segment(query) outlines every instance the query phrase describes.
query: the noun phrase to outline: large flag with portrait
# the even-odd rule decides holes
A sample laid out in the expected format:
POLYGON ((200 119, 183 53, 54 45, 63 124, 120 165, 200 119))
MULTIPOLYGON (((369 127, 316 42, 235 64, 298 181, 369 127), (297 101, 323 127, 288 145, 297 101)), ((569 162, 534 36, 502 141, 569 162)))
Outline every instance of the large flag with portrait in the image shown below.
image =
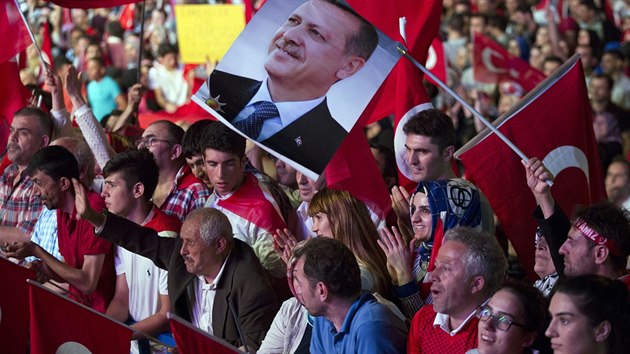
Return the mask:
POLYGON ((318 0, 310 1, 278 1, 270 0, 262 7, 240 35, 201 88, 193 95, 193 100, 223 123, 315 180, 326 166, 400 56, 393 41, 377 30, 353 11, 343 2, 336 4, 318 0))

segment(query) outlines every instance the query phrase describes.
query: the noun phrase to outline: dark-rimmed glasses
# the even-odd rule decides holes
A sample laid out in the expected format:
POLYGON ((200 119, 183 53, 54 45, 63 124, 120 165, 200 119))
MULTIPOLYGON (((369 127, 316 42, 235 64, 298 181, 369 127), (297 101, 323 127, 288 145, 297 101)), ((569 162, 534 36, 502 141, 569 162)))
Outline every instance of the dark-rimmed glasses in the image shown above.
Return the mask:
POLYGON ((478 317, 480 321, 487 321, 492 318, 492 325, 496 328, 502 331, 507 332, 513 324, 514 325, 522 328, 526 328, 526 326, 511 320, 509 317, 503 314, 495 314, 489 306, 485 305, 478 308, 476 316, 478 317))

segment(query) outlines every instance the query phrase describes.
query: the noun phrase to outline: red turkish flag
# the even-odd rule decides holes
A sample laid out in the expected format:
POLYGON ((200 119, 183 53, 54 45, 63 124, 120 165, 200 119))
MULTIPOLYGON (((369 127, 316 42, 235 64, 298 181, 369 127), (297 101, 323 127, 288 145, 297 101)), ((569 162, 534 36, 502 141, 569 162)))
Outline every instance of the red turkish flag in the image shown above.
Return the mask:
MULTIPOLYGON (((369 123, 374 122, 393 113, 395 114, 395 150, 397 163, 401 173, 399 181, 402 186, 411 184, 411 174, 404 161, 405 147, 404 149, 405 137, 401 129, 410 116, 417 112, 431 107, 430 100, 422 83, 423 73, 405 58, 401 58, 363 112, 362 121, 369 123)), ((406 17, 406 42, 410 55, 422 64, 426 62, 428 50, 439 29, 442 7, 442 2, 438 0, 406 1, 398 2, 394 7, 388 2, 350 0, 350 5, 362 16, 390 38, 403 42, 399 32, 399 17, 406 17)))
POLYGON ((0 85, 0 155, 5 154, 9 133, 9 129, 15 112, 28 104, 30 97, 30 93, 22 83, 20 79, 18 64, 14 61, 5 61, 0 64, 0 77, 2 80, 2 85, 0 85))
POLYGON ((487 83, 495 83, 505 81, 514 81, 521 85, 527 92, 531 90, 545 78, 544 74, 538 70, 530 66, 528 62, 510 55, 502 46, 493 40, 476 32, 473 39, 473 76, 475 80, 487 83))
POLYGON ((128 4, 130 5, 125 5, 121 11, 120 10, 119 21, 123 29, 128 30, 132 30, 134 26, 135 8, 135 4, 128 4))
POLYGON ((237 191, 233 193, 231 197, 226 199, 219 199, 217 203, 218 206, 254 224, 270 233, 274 233, 278 229, 282 229, 286 228, 286 223, 283 218, 278 205, 268 189, 252 174, 246 174, 247 181, 240 186, 237 191))
POLYGON ((60 295, 56 294, 36 283, 29 282, 28 286, 30 297, 30 353, 35 354, 63 353, 120 354, 128 354, 130 350, 132 331, 131 329, 89 308, 60 295))
MULTIPOLYGON (((425 66, 427 69, 441 81, 445 83, 447 82, 447 69, 448 67, 443 43, 438 34, 433 41, 429 49, 425 66)), ((437 86, 439 84, 433 80, 429 77, 426 77, 427 81, 437 86)))
POLYGON ((219 338, 202 331, 186 321, 171 313, 167 313, 172 331, 178 349, 181 354, 195 354, 202 353, 225 354, 231 354, 242 353, 236 348, 219 338))
POLYGON ((28 29, 21 16, 14 0, 0 0, 0 5, 3 11, 0 11, 0 33, 2 34, 0 37, 0 63, 4 63, 26 49, 32 42, 28 29))
MULTIPOLYGON (((493 124, 528 157, 539 157, 556 178, 551 189, 555 200, 569 214, 577 204, 587 205, 606 199, 601 166, 592 125, 591 111, 580 61, 577 54, 531 92, 501 118, 493 124)), ((533 196, 526 183, 525 172, 518 156, 494 134, 489 134, 486 129, 455 154, 464 162, 467 178, 480 188, 486 196, 504 228, 526 270, 533 276, 535 223, 532 214, 536 204, 533 196)))
POLYGON ((35 279, 35 271, 19 266, 4 258, 0 258, 0 282, 5 290, 0 291, 0 342, 4 353, 26 353, 28 340, 29 316, 28 293, 26 279, 35 279))
POLYGON ((51 2, 62 7, 67 8, 80 8, 85 9, 106 8, 110 8, 133 3, 137 3, 142 0, 48 0, 51 2))

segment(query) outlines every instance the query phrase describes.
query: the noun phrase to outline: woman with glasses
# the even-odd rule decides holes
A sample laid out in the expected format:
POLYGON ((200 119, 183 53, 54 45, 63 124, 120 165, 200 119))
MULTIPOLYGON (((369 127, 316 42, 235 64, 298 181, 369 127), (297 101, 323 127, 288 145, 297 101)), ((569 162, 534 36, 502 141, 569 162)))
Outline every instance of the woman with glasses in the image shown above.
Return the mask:
POLYGON ((532 348, 538 336, 542 335, 546 314, 546 303, 541 293, 535 288, 530 285, 519 282, 509 281, 491 297, 487 303, 479 308, 477 312, 478 321, 478 348, 470 350, 466 354, 498 354, 531 353, 536 352, 532 348))
POLYGON ((630 353, 629 341, 630 331, 628 320, 629 313, 628 292, 626 286, 620 281, 597 275, 583 275, 562 281, 558 284, 550 302, 549 309, 552 319, 545 333, 551 340, 551 346, 555 353, 587 354, 613 354, 630 353))
POLYGON ((447 231, 457 226, 467 226, 473 228, 481 229, 481 208, 480 195, 475 186, 462 179, 453 179, 421 182, 410 198, 410 214, 413 233, 411 240, 405 240, 394 226, 391 231, 385 229, 381 230, 381 237, 377 242, 386 255, 388 271, 395 285, 394 290, 401 303, 403 312, 408 319, 412 319, 415 314, 425 302, 431 303, 429 274, 434 267, 432 259, 436 257, 444 235, 447 231))

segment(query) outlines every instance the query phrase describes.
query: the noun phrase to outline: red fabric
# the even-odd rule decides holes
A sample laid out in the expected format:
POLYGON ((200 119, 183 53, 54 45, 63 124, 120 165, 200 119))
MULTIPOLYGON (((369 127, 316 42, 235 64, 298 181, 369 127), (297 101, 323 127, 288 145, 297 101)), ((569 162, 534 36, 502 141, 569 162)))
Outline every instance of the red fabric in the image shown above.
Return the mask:
POLYGON ((36 285, 29 284, 30 304, 30 354, 42 354, 66 352, 82 352, 96 354, 129 354, 132 330, 110 319, 36 285), (84 346, 87 350, 77 350, 79 345, 84 346))
POLYGON ((30 93, 21 82, 17 63, 12 61, 0 62, 0 77, 2 81, 2 85, 0 85, 0 154, 4 154, 7 145, 9 134, 9 129, 15 112, 28 104, 30 97, 30 93))
MULTIPOLYGON (((556 176, 552 191, 554 198, 563 210, 571 212, 576 204, 586 205, 606 199, 601 166, 592 126, 591 111, 580 61, 576 61, 565 74, 559 73, 557 82, 547 87, 540 85, 541 94, 531 99, 527 106, 501 124, 500 131, 529 157, 539 157, 556 176), (583 166, 587 173, 578 168, 569 166, 578 164, 568 162, 581 154, 584 158, 583 166), (556 157, 544 158, 561 146, 570 150, 556 157)), ((535 207, 535 200, 526 183, 525 172, 518 156, 492 133, 467 151, 463 149, 457 153, 464 164, 467 178, 481 189, 488 199, 518 255, 521 263, 533 279, 534 249, 533 245, 535 224, 531 214, 535 207)))
POLYGON ((47 0, 55 4, 65 8, 78 8, 85 9, 106 8, 110 8, 133 3, 137 3, 142 0, 47 0))
POLYGON ((184 323, 172 318, 169 320, 171 329, 180 354, 214 353, 212 354, 231 354, 242 353, 239 351, 222 340, 216 337, 211 337, 208 333, 204 333, 195 327, 194 329, 190 323, 184 323))
POLYGON ((515 81, 520 85, 528 92, 545 79, 545 74, 530 66, 528 62, 509 54, 502 46, 491 39, 476 32, 473 39, 473 75, 475 80, 487 83, 493 83, 505 81, 515 81))
POLYGON ((130 30, 134 28, 135 6, 135 4, 130 4, 124 6, 120 13, 119 21, 124 30, 130 30))
MULTIPOLYGON (((397 3, 395 7, 385 1, 381 2, 352 0, 350 4, 355 10, 390 38, 403 42, 399 34, 398 18, 403 17, 407 18, 406 35, 409 52, 417 61, 422 63, 426 62, 428 48, 438 32, 442 8, 442 2, 438 0, 406 1, 397 3)), ((423 73, 408 60, 403 57, 393 69, 362 114, 368 117, 365 121, 369 124, 395 112, 395 147, 399 169, 403 168, 404 162, 400 156, 404 153, 404 135, 402 131, 402 126, 408 117, 405 116, 410 110, 419 105, 430 101, 422 82, 423 73)), ((401 185, 409 185, 413 183, 401 173, 399 179, 401 185)))
MULTIPOLYGON (((426 62, 426 68, 441 81, 445 83, 447 82, 447 69, 448 67, 443 44, 438 34, 430 46, 426 62)), ((437 86, 439 84, 433 80, 429 77, 426 77, 427 81, 437 86)))
POLYGON ((478 333, 478 320, 475 316, 458 333, 452 336, 439 327, 434 327, 433 323, 437 314, 433 308, 433 305, 424 305, 415 315, 412 321, 407 344, 407 354, 435 354, 442 353, 446 354, 455 353, 465 353, 469 350, 477 347, 478 341, 477 337, 478 333))
POLYGON ((269 233, 274 233, 278 229, 282 229, 286 228, 286 224, 278 211, 268 199, 274 200, 271 196, 265 196, 264 190, 260 187, 258 179, 252 173, 246 173, 245 180, 237 190, 228 198, 218 200, 217 206, 223 208, 256 225, 269 233))
POLYGON ((158 232, 167 231, 171 231, 179 233, 182 225, 181 221, 177 218, 173 216, 169 216, 165 214, 160 210, 158 208, 154 208, 153 211, 154 214, 151 220, 142 226, 150 228, 158 232))
POLYGON ((391 209, 391 202, 387 188, 372 154, 363 130, 363 124, 355 124, 355 125, 335 153, 324 171, 326 178, 327 186, 332 189, 346 190, 366 204, 380 219, 384 219, 391 209))
MULTIPOLYGON (((101 313, 105 312, 114 294, 115 288, 114 255, 114 248, 110 242, 94 235, 94 228, 90 223, 84 220, 76 220, 76 208, 70 215, 57 208, 58 239, 59 249, 67 265, 79 269, 83 267, 84 255, 94 255, 105 254, 105 259, 99 277, 98 284, 95 291, 88 296, 72 285, 69 285, 70 298, 92 308, 101 313)), ((105 208, 104 201, 96 192, 88 191, 88 200, 93 210, 100 211, 105 208)))
POLYGON ((0 63, 4 63, 26 49, 32 42, 32 41, 27 28, 21 16, 14 0, 0 0, 0 6, 4 11, 0 11, 0 33, 2 34, 0 37, 0 63))
POLYGON ((1 313, 0 324, 0 343, 2 343, 3 350, 7 353, 26 353, 28 338, 28 318, 29 320, 28 293, 26 279, 35 279, 35 272, 15 264, 5 259, 0 258, 0 283, 2 283, 4 289, 10 289, 10 291, 5 290, 0 292, 0 309, 1 313))

